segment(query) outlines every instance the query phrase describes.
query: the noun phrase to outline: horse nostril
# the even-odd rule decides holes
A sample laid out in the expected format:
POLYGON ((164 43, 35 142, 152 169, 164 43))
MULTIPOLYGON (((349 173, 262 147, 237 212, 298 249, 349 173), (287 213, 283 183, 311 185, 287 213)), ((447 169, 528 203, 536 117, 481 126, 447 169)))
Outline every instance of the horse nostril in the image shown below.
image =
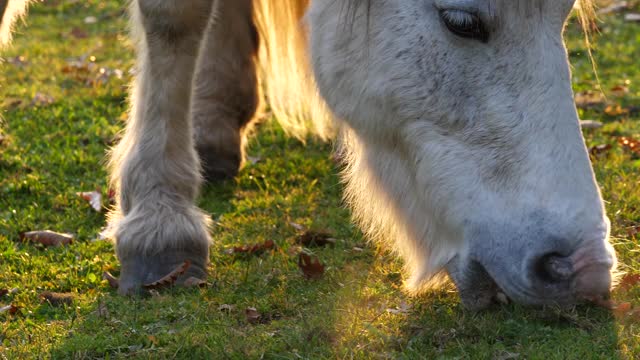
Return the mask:
POLYGON ((574 270, 572 263, 567 257, 564 257, 556 253, 548 254, 540 258, 536 265, 536 274, 539 278, 548 282, 555 282, 568 280, 573 276, 574 270))

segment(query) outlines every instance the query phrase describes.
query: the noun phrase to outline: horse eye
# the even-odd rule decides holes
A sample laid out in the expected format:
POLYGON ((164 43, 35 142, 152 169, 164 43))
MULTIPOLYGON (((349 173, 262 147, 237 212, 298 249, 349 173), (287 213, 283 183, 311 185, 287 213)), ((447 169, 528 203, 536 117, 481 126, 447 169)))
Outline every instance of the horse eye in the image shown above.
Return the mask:
POLYGON ((486 29, 482 21, 478 15, 466 11, 458 10, 440 10, 440 16, 448 30, 454 34, 461 37, 481 41, 485 43, 489 41, 489 33, 486 29))

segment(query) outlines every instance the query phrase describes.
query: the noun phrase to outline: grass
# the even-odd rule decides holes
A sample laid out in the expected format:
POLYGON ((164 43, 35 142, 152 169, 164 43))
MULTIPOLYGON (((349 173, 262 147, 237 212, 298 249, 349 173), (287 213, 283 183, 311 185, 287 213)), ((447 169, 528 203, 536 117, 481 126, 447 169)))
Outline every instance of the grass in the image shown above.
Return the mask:
MULTIPOLYGON (((341 202, 338 171, 331 159, 332 145, 309 140, 306 146, 286 136, 274 123, 262 126, 248 153, 262 160, 245 168, 236 180, 205 188, 199 202, 215 221, 208 288, 162 290, 152 297, 135 299, 119 297, 100 276, 105 269, 117 273, 118 266, 111 243, 95 240, 105 221, 104 214, 93 211, 75 192, 107 187, 103 156, 123 126, 133 49, 125 34, 125 18, 120 1, 55 1, 33 6, 28 27, 20 26, 14 46, 6 51, 0 78, 5 140, 0 146, 0 288, 18 288, 17 292, 0 298, 0 307, 10 303, 21 308, 16 314, 0 313, 0 358, 257 358, 280 359, 313 358, 593 359, 640 358, 640 324, 638 319, 613 315, 602 309, 584 306, 566 310, 528 308, 510 304, 477 314, 465 312, 453 291, 446 289, 411 298, 402 292, 401 262, 386 252, 364 241, 341 202), (291 221, 312 229, 329 231, 338 241, 334 247, 309 249, 328 267, 322 280, 307 281, 296 264, 296 232, 291 221), (19 241, 19 232, 43 229, 75 233, 77 240, 69 247, 47 248, 19 241), (273 239, 278 249, 256 257, 236 257, 225 251, 237 245, 257 243, 273 239), (74 293, 73 305, 55 307, 39 299, 41 291, 74 293), (258 322, 248 321, 245 308, 254 307, 262 316, 258 322), (100 67, 110 74, 118 68, 123 75, 100 76, 100 67)), ((634 274, 640 272, 639 238, 629 230, 640 223, 640 158, 616 144, 619 136, 640 137, 639 112, 617 115, 599 106, 581 111, 581 117, 603 121, 604 128, 586 131, 587 145, 612 144, 613 148, 593 160, 613 226, 612 237, 624 271, 634 274)), ((594 53, 604 91, 623 84, 630 90, 622 96, 608 99, 627 108, 640 104, 640 25, 623 21, 621 15, 605 16, 594 53)), ((577 92, 598 88, 576 26, 570 27, 568 36, 577 92)), ((640 287, 615 292, 614 298, 639 306, 640 287)))

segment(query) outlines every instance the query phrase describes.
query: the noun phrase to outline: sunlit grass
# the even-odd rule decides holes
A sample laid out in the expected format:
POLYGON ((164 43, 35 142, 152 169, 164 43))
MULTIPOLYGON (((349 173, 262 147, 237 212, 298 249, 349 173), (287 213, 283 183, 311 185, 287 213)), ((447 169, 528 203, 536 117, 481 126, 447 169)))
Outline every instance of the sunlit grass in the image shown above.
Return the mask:
MULTIPOLYGON (((18 288, 18 293, 0 298, 0 307, 11 302, 22 309, 16 315, 0 314, 0 358, 174 358, 470 358, 474 359, 505 358, 553 359, 636 358, 640 356, 640 332, 637 319, 617 319, 604 310, 585 306, 569 310, 531 309, 510 305, 477 314, 465 312, 451 288, 412 298, 402 292, 401 263, 394 257, 363 240, 340 199, 339 170, 331 159, 332 145, 309 140, 307 146, 287 137, 275 124, 262 126, 248 153, 262 160, 246 167, 237 180, 205 188, 198 203, 215 219, 209 285, 206 289, 161 291, 158 296, 142 299, 120 299, 100 276, 105 269, 117 274, 118 266, 111 244, 94 240, 105 222, 104 214, 94 212, 75 192, 107 187, 103 157, 121 129, 130 70, 133 65, 132 48, 124 32, 125 22, 120 1, 89 0, 35 6, 28 27, 21 27, 13 47, 5 51, 0 80, 6 120, 1 132, 7 136, 0 148, 0 288, 18 288), (291 222, 316 230, 327 230, 338 240, 335 247, 309 249, 328 267, 322 280, 307 281, 297 268, 295 238, 298 233, 291 222), (95 66, 122 70, 124 78, 110 77, 100 85, 88 85, 67 70, 71 60, 95 55, 95 66), (18 241, 20 231, 46 229, 76 233, 77 241, 70 247, 45 249, 18 241), (231 256, 226 250, 236 245, 257 243, 273 239, 278 249, 250 259, 231 256), (43 290, 75 293, 74 306, 55 308, 37 298, 43 290), (38 92, 54 98, 53 104, 34 107, 31 103, 38 92), (245 308, 254 307, 263 317, 256 325, 246 320, 245 308), (76 27, 89 35, 78 39, 71 34, 76 27), (85 25, 86 16, 95 16, 99 22, 85 25)), ((639 238, 629 236, 628 229, 640 224, 640 159, 615 144, 618 136, 640 137, 639 115, 609 117, 599 108, 580 112, 583 118, 604 121, 603 129, 586 131, 588 147, 608 142, 614 148, 595 159, 595 168, 613 225, 612 233, 623 271, 640 272, 639 238)), ((626 83, 630 93, 610 100, 627 107, 640 105, 640 28, 615 16, 607 17, 594 54, 599 67, 602 88, 606 90, 626 83)), ((598 88, 577 26, 571 27, 568 33, 576 92, 598 88)), ((638 303, 640 288, 614 294, 618 300, 638 303)))

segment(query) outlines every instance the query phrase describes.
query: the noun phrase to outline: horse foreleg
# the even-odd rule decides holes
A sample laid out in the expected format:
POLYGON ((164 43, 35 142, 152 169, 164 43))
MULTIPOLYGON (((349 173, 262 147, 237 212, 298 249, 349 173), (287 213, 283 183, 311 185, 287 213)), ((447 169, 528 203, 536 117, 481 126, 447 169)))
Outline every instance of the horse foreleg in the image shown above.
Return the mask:
POLYGON ((196 72, 194 87, 192 112, 195 134, 196 148, 203 163, 204 176, 208 180, 213 180, 234 177, 243 163, 246 128, 253 118, 259 103, 256 69, 256 53, 258 45, 258 35, 252 17, 252 0, 222 0, 215 3, 211 19, 207 28, 196 72))
POLYGON ((193 134, 189 113, 193 75, 201 39, 209 17, 213 0, 136 0, 131 3, 132 29, 134 37, 138 39, 138 74, 132 88, 130 118, 124 137, 114 151, 111 160, 112 182, 118 193, 117 209, 111 216, 111 226, 116 243, 116 252, 121 264, 120 293, 127 294, 138 291, 142 284, 156 281, 187 260, 192 263, 180 281, 193 276, 203 278, 206 274, 209 241, 208 218, 193 204, 201 182, 199 162, 193 146, 193 134))

